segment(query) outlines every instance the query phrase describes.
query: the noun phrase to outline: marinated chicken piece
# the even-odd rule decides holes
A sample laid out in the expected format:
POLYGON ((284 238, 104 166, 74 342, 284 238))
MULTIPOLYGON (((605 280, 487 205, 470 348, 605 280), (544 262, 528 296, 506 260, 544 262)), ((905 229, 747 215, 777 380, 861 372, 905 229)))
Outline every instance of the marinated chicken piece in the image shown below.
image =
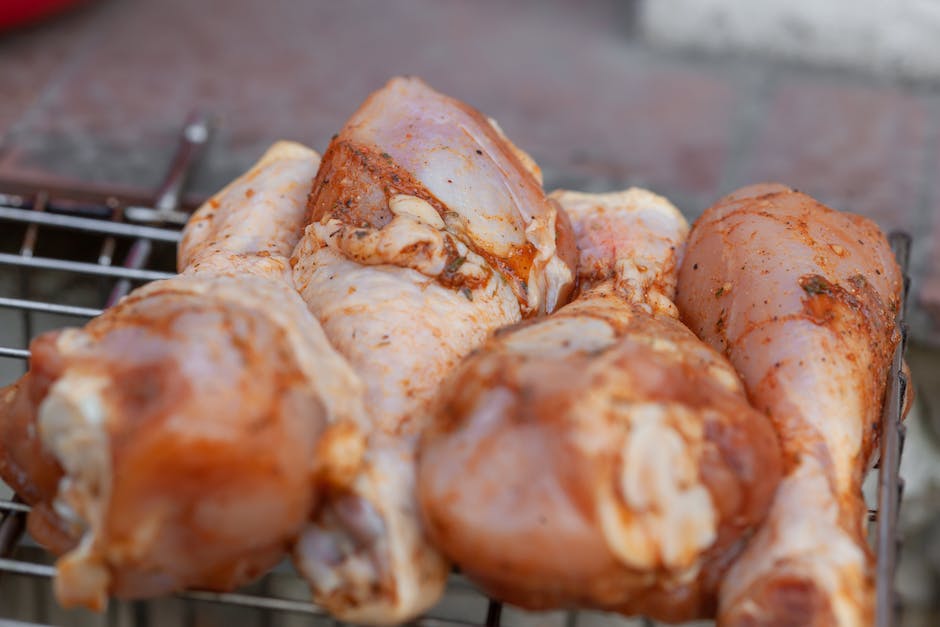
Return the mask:
POLYGON ((694 226, 679 276, 678 303, 683 319, 699 337, 726 354, 741 375, 753 405, 771 418, 782 442, 786 472, 766 522, 729 572, 721 590, 720 623, 724 625, 858 626, 872 624, 874 595, 871 558, 864 525, 866 510, 860 486, 875 452, 888 369, 899 337, 895 322, 901 291, 901 275, 886 239, 874 223, 862 217, 833 210, 805 195, 781 185, 767 184, 741 189, 706 211, 694 226))
POLYGON ((109 593, 128 599, 153 596, 185 588, 227 590, 251 581, 281 559, 311 512, 319 484, 341 482, 352 475, 364 442, 356 425, 361 423, 363 386, 344 359, 338 355, 294 289, 287 257, 301 232, 307 194, 319 162, 317 154, 297 144, 277 143, 253 169, 201 207, 187 226, 180 254, 181 275, 141 287, 83 328, 46 333, 33 341, 29 374, 0 393, 0 474, 32 507, 29 530, 39 542, 62 555, 57 564, 55 592, 62 605, 103 609, 109 593))
POLYGON ((471 579, 497 598, 531 609, 590 607, 677 621, 713 614, 719 577, 747 534, 765 515, 780 474, 779 447, 768 419, 749 406, 742 385, 728 362, 679 323, 674 302, 677 265, 689 225, 667 200, 643 190, 600 195, 560 192, 553 194, 571 217, 581 253, 579 298, 551 315, 500 330, 452 374, 438 398, 435 420, 423 437, 418 472, 419 498, 427 529, 435 544, 471 579))
POLYGON ((362 623, 404 622, 432 605, 440 597, 448 571, 447 563, 427 541, 419 519, 414 489, 416 439, 430 418, 429 403, 444 376, 491 331, 533 313, 549 311, 566 300, 571 287, 576 253, 565 217, 544 196, 532 161, 504 137, 497 127, 472 108, 434 91, 418 79, 398 78, 370 96, 330 144, 311 193, 307 229, 292 258, 297 287, 333 343, 365 382, 369 427, 364 469, 349 489, 335 491, 315 515, 296 546, 295 563, 309 581, 316 601, 340 619, 362 623))

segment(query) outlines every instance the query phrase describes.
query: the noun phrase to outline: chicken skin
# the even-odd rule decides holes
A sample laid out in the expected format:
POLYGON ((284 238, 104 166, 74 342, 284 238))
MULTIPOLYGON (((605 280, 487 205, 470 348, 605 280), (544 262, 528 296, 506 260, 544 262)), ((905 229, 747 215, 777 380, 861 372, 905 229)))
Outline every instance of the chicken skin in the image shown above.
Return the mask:
POLYGON ((902 288, 901 274, 886 239, 874 223, 862 217, 833 210, 807 196, 780 184, 750 186, 728 196, 706 211, 693 227, 679 277, 677 302, 683 319, 698 336, 727 355, 742 377, 753 405, 772 419, 784 450, 785 474, 766 522, 728 573, 720 593, 720 625, 855 626, 872 624, 874 596, 871 553, 866 542, 866 510, 860 487, 875 452, 887 374, 899 336, 895 320, 902 288))
POLYGON ((531 609, 590 607, 679 621, 713 614, 719 577, 747 534, 764 517, 780 475, 779 447, 768 419, 749 406, 742 385, 728 362, 679 323, 674 302, 677 266, 689 225, 667 200, 643 190, 600 195, 560 192, 552 194, 571 217, 580 251, 580 296, 556 313, 500 330, 450 376, 437 401, 435 419, 422 440, 418 477, 420 504, 430 537, 463 572, 492 596, 531 609))
POLYGON ((429 405, 444 376, 495 329, 536 313, 550 311, 565 301, 573 283, 576 254, 566 218, 544 197, 535 163, 507 140, 496 125, 468 106, 436 92, 416 78, 396 78, 369 97, 330 144, 310 195, 307 229, 292 258, 296 286, 328 336, 366 384, 367 438, 364 468, 349 488, 334 491, 317 511, 295 547, 295 564, 309 581, 316 601, 342 620, 364 623, 395 623, 408 620, 431 606, 441 594, 450 566, 424 536, 415 498, 415 450, 418 436, 430 419, 429 405))
POLYGON ((141 287, 83 328, 50 332, 33 340, 29 374, 0 393, 0 475, 32 506, 28 528, 38 541, 60 555, 54 589, 61 604, 103 609, 109 594, 139 599, 185 588, 227 590, 251 581, 281 559, 313 508, 319 483, 342 482, 356 464, 363 442, 354 426, 362 421, 363 385, 337 352, 292 286, 288 256, 301 232, 307 194, 319 162, 317 154, 301 146, 283 142, 275 145, 251 170, 202 206, 187 226, 180 252, 181 275, 141 287))

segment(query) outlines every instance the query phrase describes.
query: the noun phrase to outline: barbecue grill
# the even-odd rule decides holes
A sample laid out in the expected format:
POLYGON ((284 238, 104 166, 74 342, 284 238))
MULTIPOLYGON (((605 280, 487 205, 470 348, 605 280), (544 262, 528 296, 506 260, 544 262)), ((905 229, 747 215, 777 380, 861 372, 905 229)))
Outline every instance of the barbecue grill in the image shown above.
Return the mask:
MULTIPOLYGON (((0 179, 0 385, 8 384, 25 371, 29 342, 36 334, 52 328, 85 323, 141 283, 173 276, 176 247, 189 211, 198 203, 182 196, 186 181, 211 134, 207 118, 194 114, 186 123, 180 137, 180 145, 162 185, 150 199, 109 189, 42 186, 0 179)), ((185 592, 171 599, 142 602, 113 602, 105 616, 57 610, 52 599, 50 581, 54 573, 53 558, 23 534, 29 508, 0 484, 0 627, 20 625, 201 625, 340 625, 306 599, 306 586, 286 563, 281 565, 256 584, 236 593, 185 592)), ((897 232, 890 239, 905 276, 904 295, 898 321, 902 337, 891 368, 883 414, 877 496, 870 512, 873 545, 877 554, 877 627, 894 626, 898 612, 894 582, 899 542, 897 522, 903 484, 898 471, 903 448, 905 426, 899 421, 908 382, 901 368, 906 339, 904 308, 908 287, 907 269, 910 238, 897 232)), ((590 625, 613 624, 610 618, 589 612, 530 614, 508 609, 482 595, 458 574, 453 574, 444 601, 417 625, 590 625)), ((651 626, 656 624, 645 619, 622 619, 620 625, 651 626)))

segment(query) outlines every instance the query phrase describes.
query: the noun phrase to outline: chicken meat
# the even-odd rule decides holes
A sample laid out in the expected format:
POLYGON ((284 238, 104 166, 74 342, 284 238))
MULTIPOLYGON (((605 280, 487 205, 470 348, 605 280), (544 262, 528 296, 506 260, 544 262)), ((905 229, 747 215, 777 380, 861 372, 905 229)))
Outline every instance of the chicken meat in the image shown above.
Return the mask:
POLYGON ((362 453, 363 384, 332 346, 293 286, 288 257, 302 230, 307 194, 319 162, 318 155, 299 144, 277 143, 252 169, 206 203, 187 225, 179 254, 182 275, 139 288, 84 327, 42 334, 32 342, 29 373, 0 393, 0 474, 32 507, 28 522, 33 537, 60 555, 54 589, 61 604, 103 609, 109 594, 129 598, 153 596, 185 588, 227 590, 251 581, 283 557, 313 508, 319 486, 348 480, 362 453))
POLYGON ((438 93, 416 78, 396 78, 369 97, 330 144, 310 195, 307 228, 292 257, 295 284, 335 347, 347 358, 366 385, 368 435, 363 469, 349 488, 335 490, 317 510, 295 547, 295 564, 309 581, 316 601, 343 620, 364 623, 394 623, 408 620, 433 604, 441 595, 450 566, 427 541, 417 510, 414 467, 417 438, 430 419, 429 405, 445 375, 493 330, 534 314, 551 311, 566 299, 573 283, 576 254, 568 222, 544 196, 537 165, 504 137, 498 126, 465 104, 438 93))
POLYGON ((767 510, 780 475, 779 447, 769 420, 749 406, 742 385, 729 363, 679 322, 673 299, 678 263, 689 225, 668 200, 643 190, 597 195, 558 191, 553 196, 570 215, 580 250, 579 297, 556 313, 500 330, 450 376, 437 401, 435 418, 422 440, 418 477, 420 503, 430 537, 466 576, 497 598, 531 609, 590 607, 677 621, 713 614, 717 586, 726 565, 767 510))
POLYGON ((692 230, 678 285, 678 305, 683 319, 698 336, 727 355, 743 379, 753 406, 772 419, 784 449, 784 477, 765 523, 730 570, 721 590, 720 625, 857 626, 872 624, 874 596, 871 553, 866 541, 866 508, 860 488, 876 447, 887 375, 899 337, 896 321, 903 279, 886 238, 871 220, 828 208, 808 196, 776 183, 747 187, 724 198, 702 215, 692 230))

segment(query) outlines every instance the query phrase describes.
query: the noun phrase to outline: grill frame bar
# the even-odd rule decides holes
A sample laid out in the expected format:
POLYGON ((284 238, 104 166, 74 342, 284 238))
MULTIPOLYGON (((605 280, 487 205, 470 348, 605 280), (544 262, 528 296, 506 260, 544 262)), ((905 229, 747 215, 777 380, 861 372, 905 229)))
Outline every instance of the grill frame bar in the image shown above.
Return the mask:
POLYGON ((177 230, 140 225, 121 222, 110 222, 94 218, 80 217, 59 213, 40 212, 35 210, 22 209, 18 207, 0 205, 0 219, 73 230, 86 231, 94 233, 147 239, 160 242, 178 243, 181 238, 181 232, 177 230))

